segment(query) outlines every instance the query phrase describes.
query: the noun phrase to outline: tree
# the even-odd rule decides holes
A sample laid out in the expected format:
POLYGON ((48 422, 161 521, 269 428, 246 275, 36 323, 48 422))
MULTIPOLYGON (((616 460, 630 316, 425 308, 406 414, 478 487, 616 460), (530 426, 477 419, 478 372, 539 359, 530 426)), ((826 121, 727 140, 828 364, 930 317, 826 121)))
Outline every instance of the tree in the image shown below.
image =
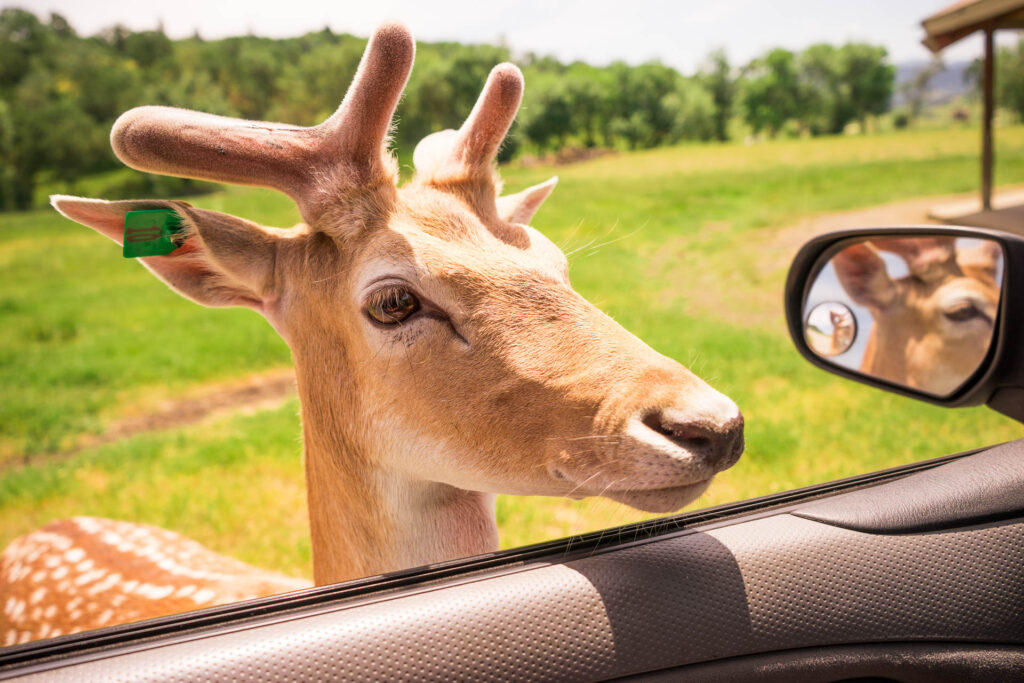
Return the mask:
POLYGON ((907 118, 909 123, 918 118, 926 102, 927 96, 931 81, 935 76, 946 68, 940 56, 935 55, 927 65, 917 71, 912 80, 906 83, 901 87, 901 91, 906 99, 907 103, 907 118))
POLYGON ((698 73, 698 80, 710 94, 714 108, 714 137, 722 142, 728 140, 728 125, 733 113, 733 106, 737 91, 737 83, 726 55, 723 49, 717 49, 710 53, 705 62, 698 73))
POLYGON ((848 122, 854 118, 849 102, 837 48, 827 44, 815 44, 805 49, 798 57, 799 83, 799 119, 802 127, 813 135, 841 133, 848 122))
POLYGON ((697 80, 680 78, 674 90, 663 97, 660 105, 663 111, 669 115, 673 121, 668 141, 673 143, 682 140, 709 140, 717 138, 719 131, 718 126, 721 122, 718 118, 719 109, 715 105, 712 95, 697 80))
POLYGON ((777 48, 760 58, 753 61, 746 69, 742 100, 745 119, 756 135, 766 129, 771 137, 775 137, 786 122, 798 114, 799 85, 794 54, 785 49, 777 48))
POLYGON ((15 8, 0 10, 0 90, 16 86, 28 73, 34 60, 46 55, 55 41, 51 30, 30 12, 15 8))
POLYGON ((894 67, 887 63, 887 50, 883 47, 857 43, 848 43, 841 47, 838 54, 843 80, 848 88, 849 105, 860 124, 862 132, 866 131, 866 120, 869 115, 879 115, 888 110, 893 92, 895 71, 894 67))
MULTIPOLYGON (((570 65, 564 76, 566 84, 566 94, 569 101, 573 130, 582 136, 584 147, 596 147, 599 132, 607 131, 609 118, 611 114, 611 83, 607 75, 606 70, 579 62, 570 65)), ((606 136, 603 144, 610 145, 611 141, 606 136)))
POLYGON ((16 208, 14 196, 15 192, 15 168, 13 164, 14 149, 14 137, 13 122, 10 107, 5 100, 0 99, 0 211, 10 211, 16 208))
POLYGON ((535 85, 540 87, 540 95, 533 98, 531 106, 522 113, 521 124, 524 135, 542 151, 551 148, 557 149, 565 145, 567 136, 573 131, 570 101, 564 86, 555 79, 549 79, 535 85))
MULTIPOLYGON (((994 94, 997 105, 1015 113, 1020 120, 1024 120, 1024 36, 1021 36, 1015 46, 1006 46, 998 48, 994 56, 994 94)), ((974 92, 980 94, 981 88, 981 76, 983 68, 983 60, 977 58, 964 73, 964 80, 971 84, 974 92)))

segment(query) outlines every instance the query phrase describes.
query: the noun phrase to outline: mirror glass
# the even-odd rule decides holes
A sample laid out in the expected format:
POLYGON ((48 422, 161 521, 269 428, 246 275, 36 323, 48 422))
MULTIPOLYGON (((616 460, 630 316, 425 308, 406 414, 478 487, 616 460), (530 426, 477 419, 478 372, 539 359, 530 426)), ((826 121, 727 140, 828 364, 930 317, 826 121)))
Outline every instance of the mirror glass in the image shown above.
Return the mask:
POLYGON ((979 368, 992 342, 999 305, 1003 275, 1003 248, 993 240, 938 235, 892 238, 860 238, 845 243, 827 256, 825 265, 818 270, 803 307, 804 335, 813 353, 837 365, 937 396, 950 395, 979 368))

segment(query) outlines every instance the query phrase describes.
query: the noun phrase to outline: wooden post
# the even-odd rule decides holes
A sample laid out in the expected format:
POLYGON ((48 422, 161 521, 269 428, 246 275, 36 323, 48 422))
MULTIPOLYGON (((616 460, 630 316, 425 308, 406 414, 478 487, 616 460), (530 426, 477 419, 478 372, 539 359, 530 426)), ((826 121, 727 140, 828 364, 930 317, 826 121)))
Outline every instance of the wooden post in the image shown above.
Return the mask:
POLYGON ((994 104, 994 52, 993 39, 994 29, 991 25, 984 28, 985 56, 983 70, 983 101, 982 156, 982 210, 991 210, 993 158, 993 133, 992 128, 994 104))

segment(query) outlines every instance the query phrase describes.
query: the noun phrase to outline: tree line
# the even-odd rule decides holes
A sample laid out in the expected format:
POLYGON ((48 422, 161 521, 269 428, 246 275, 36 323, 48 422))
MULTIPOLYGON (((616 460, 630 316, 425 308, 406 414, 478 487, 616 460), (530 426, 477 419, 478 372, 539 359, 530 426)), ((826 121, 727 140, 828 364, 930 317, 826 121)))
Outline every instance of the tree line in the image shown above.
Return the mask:
MULTIPOLYGON (((62 16, 53 13, 45 20, 28 11, 12 8, 0 10, 0 209, 27 208, 38 182, 71 182, 85 175, 118 167, 107 142, 111 123, 123 110, 143 104, 173 105, 229 116, 314 125, 336 109, 365 47, 365 39, 325 30, 285 40, 248 36, 205 41, 198 36, 173 41, 160 29, 136 32, 115 25, 94 36, 80 36, 62 16)), ((568 146, 639 149, 671 144, 684 140, 728 140, 732 121, 742 119, 753 133, 774 136, 784 132, 815 135, 842 132, 846 125, 886 111, 893 91, 894 71, 882 47, 853 43, 841 46, 816 45, 798 53, 777 48, 741 67, 731 65, 723 51, 715 51, 692 77, 660 63, 593 65, 528 54, 514 60, 523 68, 528 84, 519 118, 502 152, 502 161, 524 153, 541 154, 568 146)), ((413 73, 398 111, 397 148, 408 155, 421 137, 436 130, 458 126, 472 106, 492 65, 512 57, 505 46, 420 43, 413 73)), ((189 182, 141 175, 110 191, 111 196, 178 193, 189 190, 189 182)))

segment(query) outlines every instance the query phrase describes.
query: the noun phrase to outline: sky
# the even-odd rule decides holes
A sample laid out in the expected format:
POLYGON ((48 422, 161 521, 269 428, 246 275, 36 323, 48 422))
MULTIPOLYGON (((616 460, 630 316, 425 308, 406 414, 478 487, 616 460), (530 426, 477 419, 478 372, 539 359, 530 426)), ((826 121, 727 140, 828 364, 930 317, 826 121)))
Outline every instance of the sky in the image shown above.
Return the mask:
MULTIPOLYGON (((853 40, 885 45, 894 64, 928 59, 930 53, 919 43, 924 34, 919 21, 947 6, 952 0, 706 0, 699 2, 691 0, 568 0, 561 2, 534 0, 448 0, 444 2, 401 0, 244 0, 144 0, 136 3, 123 0, 2 0, 6 6, 19 6, 46 17, 51 11, 63 14, 80 33, 88 35, 117 22, 136 30, 151 29, 161 24, 171 37, 178 38, 198 33, 206 39, 250 33, 273 37, 290 37, 329 26, 334 31, 366 36, 383 20, 398 19, 406 23, 418 40, 486 43, 505 42, 516 55, 531 51, 570 61, 580 59, 598 65, 620 59, 633 64, 657 58, 685 73, 692 73, 712 49, 723 47, 734 64, 742 64, 776 46, 796 51, 816 42, 842 43, 853 40)), ((977 34, 946 50, 944 57, 947 62, 973 59, 981 54, 981 40, 977 34)), ((1016 40, 1011 32, 1002 32, 1000 42, 1016 40)))

